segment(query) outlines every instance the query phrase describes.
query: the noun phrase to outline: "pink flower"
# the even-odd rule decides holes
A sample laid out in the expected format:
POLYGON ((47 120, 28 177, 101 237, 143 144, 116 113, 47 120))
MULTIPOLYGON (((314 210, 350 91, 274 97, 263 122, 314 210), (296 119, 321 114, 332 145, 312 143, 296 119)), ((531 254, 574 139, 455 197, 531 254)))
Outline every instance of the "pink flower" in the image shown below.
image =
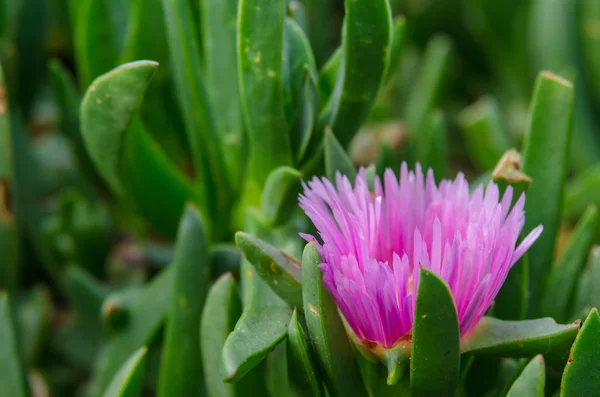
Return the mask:
MULTIPOLYGON (((479 321, 491 304, 505 280, 510 269, 542 233, 542 226, 538 226, 515 248, 525 221, 524 206, 525 196, 521 195, 511 211, 512 188, 508 187, 500 202, 498 186, 491 181, 485 191, 481 185, 471 194, 464 174, 459 174, 454 181, 444 180, 437 187, 431 169, 425 178, 419 164, 413 173, 403 163, 399 182, 391 169, 386 170, 382 181, 376 178, 374 193, 369 190, 364 170, 359 171, 354 188, 345 176, 336 175, 335 186, 325 178, 315 178, 304 186, 304 194, 300 196, 300 205, 315 225, 323 242, 317 246, 324 261, 321 265, 324 285, 328 289, 348 324, 358 339, 389 348, 412 330, 416 299, 414 288, 418 285, 419 267, 424 267, 439 275, 450 287, 457 310, 461 334, 465 335, 479 321)), ((302 235, 308 241, 315 240, 312 236, 302 235)))

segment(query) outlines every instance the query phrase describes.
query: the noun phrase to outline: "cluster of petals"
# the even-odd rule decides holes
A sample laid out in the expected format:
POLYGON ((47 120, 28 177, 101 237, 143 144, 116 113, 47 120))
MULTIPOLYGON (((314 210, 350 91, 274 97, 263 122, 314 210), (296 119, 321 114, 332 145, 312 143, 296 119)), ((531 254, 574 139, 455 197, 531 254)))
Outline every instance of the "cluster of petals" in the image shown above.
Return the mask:
POLYGON ((412 330, 420 266, 439 275, 448 285, 454 298, 461 332, 463 336, 476 325, 492 303, 512 267, 541 234, 543 228, 539 225, 516 247, 525 221, 524 205, 526 197, 522 194, 511 209, 513 191, 509 186, 501 199, 497 184, 490 182, 485 190, 481 185, 471 193, 464 175, 460 174, 453 180, 443 180, 438 186, 430 169, 425 176, 418 164, 414 173, 403 163, 398 180, 391 169, 386 170, 382 181, 376 177, 373 192, 369 188, 364 170, 360 171, 353 186, 346 176, 336 175, 335 185, 325 178, 315 178, 304 185, 304 193, 300 195, 300 206, 313 222, 322 242, 309 235, 302 235, 307 241, 315 241, 324 262, 320 265, 324 283, 357 338, 389 348, 412 330))

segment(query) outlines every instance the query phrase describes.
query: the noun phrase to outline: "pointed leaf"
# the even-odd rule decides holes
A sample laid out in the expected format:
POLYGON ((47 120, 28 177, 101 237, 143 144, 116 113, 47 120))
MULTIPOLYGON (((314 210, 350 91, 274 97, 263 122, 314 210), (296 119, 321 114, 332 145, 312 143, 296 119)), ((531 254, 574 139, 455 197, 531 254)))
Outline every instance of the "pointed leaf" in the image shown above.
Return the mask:
POLYGON ((323 125, 329 125, 337 135, 342 145, 346 147, 369 113, 384 79, 389 60, 389 54, 392 37, 392 23, 390 6, 388 0, 345 0, 345 7, 346 13, 342 37, 343 45, 340 68, 336 80, 336 85, 332 94, 329 112, 324 115, 323 125))
POLYGON ((261 200, 261 208, 267 224, 272 226, 276 226, 288 220, 292 214, 297 208, 297 198, 302 188, 301 183, 302 173, 299 171, 290 167, 283 166, 275 169, 270 173, 266 181, 261 200))
POLYGON ((553 365, 563 365, 566 361, 569 349, 578 332, 579 324, 558 325, 553 319, 545 318, 536 320, 516 321, 505 321, 485 316, 461 341, 461 352, 465 354, 507 357, 531 357, 537 354, 543 354, 547 362, 553 365))
POLYGON ((345 329, 334 302, 329 293, 323 285, 321 272, 318 266, 322 261, 314 242, 305 246, 302 262, 302 280, 304 307, 308 332, 322 372, 324 377, 327 390, 332 397, 361 395, 365 395, 364 386, 361 381, 361 376, 345 329))
POLYGON ((96 394, 103 392, 108 386, 111 380, 128 357, 141 347, 150 343, 162 324, 168 311, 172 287, 172 276, 171 269, 167 268, 155 277, 138 293, 131 305, 128 326, 117 335, 110 339, 104 359, 98 373, 98 378, 96 394))
POLYGON ((205 68, 204 73, 207 89, 213 105, 216 127, 223 136, 225 161, 234 186, 241 184, 243 167, 247 158, 245 143, 246 140, 240 100, 239 85, 237 70, 237 16, 239 0, 226 0, 222 1, 200 1, 201 12, 202 46, 205 68))
POLYGON ((481 170, 486 170, 493 169, 497 162, 510 147, 508 138, 509 136, 500 107, 496 99, 492 97, 483 97, 473 104, 466 108, 461 112, 458 120, 462 130, 469 156, 481 170))
POLYGON ((415 322, 413 326, 410 380, 413 396, 453 396, 457 386, 460 366, 459 331, 458 319, 452 295, 448 287, 437 275, 421 267, 419 278, 415 316, 415 322))
POLYGON ((200 56, 200 51, 190 2, 186 0, 162 0, 170 58, 175 60, 172 64, 174 68, 173 72, 179 104, 182 111, 186 131, 198 177, 202 180, 205 189, 209 193, 212 184, 220 188, 223 183, 226 188, 228 181, 224 176, 225 168, 221 166, 223 161, 222 156, 221 138, 218 134, 209 104, 206 86, 202 73, 203 68, 200 56), (223 177, 221 180, 216 180, 218 176, 223 177))
POLYGON ((26 367, 20 355, 20 348, 15 325, 8 296, 5 292, 0 292, 0 342, 0 381, 0 395, 5 396, 24 397, 29 396, 29 387, 27 378, 26 367))
POLYGON ((175 256, 173 262, 170 266, 173 280, 172 291, 163 346, 162 360, 158 384, 158 396, 188 396, 198 394, 202 389, 202 367, 198 334, 198 328, 206 294, 208 280, 209 260, 207 240, 201 215, 193 205, 188 204, 181 219, 175 247, 175 256))
POLYGON ((224 382, 235 383, 244 377, 247 373, 264 360, 269 353, 286 337, 288 322, 292 312, 288 305, 276 295, 262 279, 256 274, 256 270, 245 260, 242 265, 242 276, 247 279, 245 293, 248 298, 244 310, 233 331, 228 337, 223 348, 222 355, 223 364, 222 373, 224 382))
POLYGON ((119 174, 119 162, 122 151, 123 141, 122 137, 128 129, 140 105, 145 92, 158 67, 157 63, 149 61, 140 61, 123 65, 102 76, 95 80, 87 91, 82 101, 81 108, 81 118, 83 139, 89 154, 99 171, 111 188, 118 194, 122 194, 124 189, 119 174))
POLYGON ((542 72, 538 77, 531 105, 529 124, 523 147, 523 172, 535 181, 528 188, 525 210, 527 214, 523 234, 528 233, 540 224, 544 224, 544 232, 529 250, 529 262, 530 272, 529 283, 530 299, 528 307, 529 317, 538 312, 543 292, 542 288, 545 283, 554 252, 554 245, 559 226, 564 182, 566 176, 569 145, 571 134, 571 126, 573 102, 573 87, 571 83, 551 73, 542 72))
POLYGON ((449 163, 447 121, 443 112, 436 110, 429 114, 421 126, 421 130, 419 133, 419 138, 415 149, 417 153, 417 160, 425 170, 431 168, 434 172, 436 179, 440 180, 446 175, 449 163))
POLYGON ((402 16, 396 16, 393 22, 392 40, 390 48, 390 54, 386 71, 386 76, 384 80, 385 83, 389 82, 395 75, 400 64, 401 54, 406 42, 406 19, 402 16))
POLYGON ((132 355, 123 365, 112 380, 109 386, 103 395, 103 397, 136 397, 140 395, 142 387, 147 352, 148 350, 146 346, 143 346, 132 355))
POLYGON ((220 365, 214 365, 222 360, 222 350, 228 335, 234 328, 242 312, 241 300, 233 276, 228 273, 220 277, 211 288, 207 297, 200 325, 200 340, 202 357, 207 393, 209 397, 220 397, 251 396, 256 389, 250 384, 254 381, 263 382, 262 376, 257 378, 253 372, 248 373, 242 380, 234 385, 222 382, 220 371, 220 365))
POLYGON ((351 183, 354 183, 357 173, 354 165, 348 155, 331 130, 327 129, 325 132, 324 142, 325 154, 325 166, 327 178, 332 182, 336 180, 336 173, 339 172, 343 175, 347 176, 351 183))
POLYGON ((283 41, 286 0, 240 0, 238 19, 238 72, 242 107, 250 144, 250 172, 261 187, 270 171, 278 166, 292 164, 291 142, 288 135, 284 109, 284 99, 282 78, 283 64, 283 41))
POLYGON ((524 369, 519 377, 515 381, 508 392, 507 397, 544 397, 545 379, 545 369, 544 360, 542 355, 538 355, 532 359, 528 365, 524 369))
POLYGON ((597 210, 594 206, 588 209, 579 222, 569 241, 567 248, 551 271, 544 295, 541 308, 542 315, 551 317, 561 322, 567 320, 570 314, 570 309, 574 301, 577 284, 577 281, 587 262, 589 252, 598 229, 599 222, 597 210))
POLYGON ((309 342, 303 328, 299 321, 297 310, 294 310, 288 331, 287 350, 288 373, 290 384, 298 396, 324 396, 322 383, 319 372, 313 357, 309 342))
POLYGON ((600 388, 600 378, 597 376, 600 370, 600 362, 597 348, 600 341, 600 317, 595 307, 588 316, 583 325, 579 333, 571 350, 567 364, 563 374, 560 396, 565 397, 593 396, 600 388))

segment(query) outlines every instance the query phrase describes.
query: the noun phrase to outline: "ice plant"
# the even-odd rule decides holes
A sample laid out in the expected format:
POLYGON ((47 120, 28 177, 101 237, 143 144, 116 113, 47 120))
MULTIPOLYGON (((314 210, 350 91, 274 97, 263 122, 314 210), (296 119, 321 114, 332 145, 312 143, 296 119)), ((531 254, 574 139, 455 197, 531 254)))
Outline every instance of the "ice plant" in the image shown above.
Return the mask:
MULTIPOLYGON (((413 172, 403 163, 399 180, 391 169, 386 170, 382 181, 377 177, 373 192, 369 189, 364 170, 360 171, 353 186, 345 176, 337 174, 335 184, 324 178, 316 178, 304 185, 304 194, 300 196, 300 205, 315 225, 322 240, 317 246, 324 262, 321 266, 324 286, 328 289, 356 338, 366 343, 389 348, 412 330, 420 266, 435 272, 448 284, 455 302, 462 337, 470 331, 490 306, 505 280, 510 269, 542 233, 542 226, 538 226, 517 246, 525 218, 524 208, 525 196, 521 195, 512 209, 512 188, 508 187, 500 200, 498 186, 491 181, 485 190, 481 185, 471 194, 463 173, 452 181, 444 180, 438 186, 430 169, 425 177, 419 164, 413 172)), ((313 240, 313 236, 303 235, 306 240, 313 240)))

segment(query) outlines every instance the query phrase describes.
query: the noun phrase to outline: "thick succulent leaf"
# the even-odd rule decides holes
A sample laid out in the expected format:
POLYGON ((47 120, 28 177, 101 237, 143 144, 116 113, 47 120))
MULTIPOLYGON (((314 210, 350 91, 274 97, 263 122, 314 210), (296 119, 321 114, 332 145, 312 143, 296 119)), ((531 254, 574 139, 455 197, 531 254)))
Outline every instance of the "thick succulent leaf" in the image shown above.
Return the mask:
POLYGON ((269 244, 253 236, 243 232, 237 232, 235 238, 236 244, 246 258, 254 267, 257 273, 279 297, 289 304, 292 308, 296 307, 302 309, 303 304, 302 295, 302 287, 300 283, 302 266, 283 252, 269 244))
POLYGON ((172 293, 172 276, 171 269, 167 268, 158 275, 138 293, 130 306, 127 327, 110 339, 104 359, 99 369, 96 394, 104 392, 115 374, 128 357, 141 347, 150 343, 160 328, 169 309, 169 298, 172 293))
POLYGON ((198 336, 198 329, 207 289, 209 264, 208 244, 201 215, 195 207, 190 204, 186 208, 182 217, 177 235, 174 260, 170 266, 173 280, 172 293, 170 297, 170 307, 167 317, 166 331, 163 343, 162 360, 158 385, 158 396, 187 396, 199 394, 202 389, 202 364, 199 352, 200 348, 198 336))
POLYGON ((386 76, 383 82, 389 82, 394 76, 398 70, 400 63, 401 54, 406 41, 406 20, 402 15, 394 18, 393 24, 392 39, 390 50, 390 54, 386 71, 386 76))
POLYGON ((0 395, 6 396, 23 397, 29 396, 29 387, 25 364, 20 355, 20 348, 17 336, 17 331, 12 313, 8 296, 4 291, 0 295, 0 339, 3 343, 0 343, 0 395))
POLYGON ((283 73, 283 47, 284 25, 286 0, 240 0, 238 19, 238 74, 242 107, 250 143, 250 172, 261 187, 271 170, 281 165, 292 165, 291 143, 288 134, 284 134, 287 129, 284 108, 283 73))
POLYGON ((573 103, 573 88, 571 83, 551 73, 542 72, 538 77, 531 105, 529 125, 525 136, 522 167, 523 172, 535 181, 528 188, 525 210, 527 215, 523 232, 526 234, 542 223, 545 230, 533 246, 529 250, 529 268, 530 272, 529 283, 530 299, 528 307, 528 314, 530 318, 539 311, 543 290, 553 257, 555 240, 559 228, 563 189, 567 171, 568 151, 571 134, 571 126, 573 103))
POLYGON ((261 389, 259 385, 265 382, 259 371, 252 371, 248 373, 236 384, 225 383, 221 380, 220 365, 214 365, 222 361, 222 350, 229 333, 233 330, 242 312, 242 305, 235 281, 231 274, 225 274, 217 280, 208 293, 200 325, 200 343, 207 394, 210 397, 252 396, 261 389))
POLYGON ((412 336, 412 346, 410 370, 410 381, 413 397, 441 396, 453 396, 458 385, 460 366, 460 349, 459 341, 460 335, 457 314, 451 292, 445 283, 437 275, 421 267, 417 293, 415 317, 412 336))
POLYGON ((317 72, 316 65, 310 44, 302 29, 297 22, 287 16, 284 26, 282 76, 282 81, 284 97, 284 107, 286 119, 288 127, 292 126, 296 119, 303 93, 305 77, 308 74, 315 82, 317 78, 317 72))
POLYGON ((124 140, 122 138, 129 128, 140 105, 145 92, 158 67, 157 63, 149 61, 140 61, 123 65, 102 76, 95 80, 86 92, 81 105, 81 118, 83 139, 89 154, 100 173, 114 192, 121 195, 124 190, 123 184, 119 174, 119 165, 124 140))
POLYGON ((238 83, 237 64, 237 16, 239 0, 224 0, 222 1, 200 1, 201 13, 202 45, 204 65, 204 75, 214 114, 216 127, 223 137, 225 161, 234 187, 240 185, 242 181, 243 171, 247 155, 245 148, 245 135, 238 83))
POLYGON ((119 172, 125 184, 126 191, 134 201, 139 211, 161 232, 170 237, 176 234, 178 222, 186 202, 193 202, 200 205, 201 198, 197 186, 191 184, 166 156, 157 143, 151 138, 138 119, 135 119, 124 139, 124 150, 119 172), (155 197, 162 197, 156 201, 155 197))
POLYGON ((578 279, 586 264, 589 252, 598 229, 599 221, 596 207, 591 207, 583 216, 570 238, 568 246, 556 264, 552 268, 544 294, 541 309, 542 315, 551 317, 560 322, 566 321, 571 313, 570 310, 575 298, 578 279))
POLYGON ((343 147, 336 138, 333 132, 329 129, 325 130, 324 142, 325 164, 326 177, 331 181, 335 181, 335 177, 337 172, 348 177, 351 183, 354 183, 357 173, 354 165, 343 147))
POLYGON ((320 144, 319 139, 321 136, 316 129, 316 125, 318 114, 317 82, 315 80, 315 76, 307 70, 305 72, 304 84, 297 118, 291 132, 292 134, 292 146, 296 155, 296 162, 298 163, 314 154, 315 148, 320 144))
POLYGON ((319 104, 319 108, 322 109, 327 103, 330 107, 331 105, 329 100, 334 91, 337 77, 340 67, 343 54, 342 48, 337 48, 331 55, 319 72, 318 82, 319 104))
POLYGON ((529 265, 527 252, 511 269, 495 300, 495 304, 493 310, 494 317, 504 320, 525 320, 527 315, 529 265))
POLYGON ((509 136, 499 104, 495 98, 491 97, 483 97, 473 104, 463 110, 460 114, 458 120, 465 140, 466 146, 469 156, 481 170, 486 170, 493 169, 502 156, 510 147, 509 136))
POLYGON ((597 376, 600 370, 600 361, 598 358, 598 346, 600 343, 600 318, 597 309, 593 309, 585 321, 579 333, 571 350, 567 364, 563 374, 560 396, 565 397, 593 396, 600 388, 600 378, 597 376))
POLYGON ((168 51, 167 42, 165 36, 165 20, 161 0, 131 0, 131 13, 130 20, 127 26, 127 33, 124 40, 124 47, 121 57, 121 62, 128 62, 140 59, 152 59, 160 63, 164 67, 168 58, 168 51))
POLYGON ((538 355, 532 359, 512 385, 507 394, 506 397, 544 397, 545 379, 545 369, 544 360, 542 355, 538 355))
MULTIPOLYGON (((120 3, 107 0, 83 0, 78 2, 76 9, 75 32, 74 41, 78 76, 81 87, 87 88, 95 78, 108 72, 117 65, 120 53, 120 36, 116 30, 116 22, 113 18, 121 9, 114 9, 120 3)), ((125 24, 120 24, 119 29, 125 24)))
POLYGON ((295 391, 291 388, 288 375, 287 350, 287 343, 280 343, 268 356, 265 361, 265 381, 267 390, 270 396, 292 397, 296 397, 295 391))
POLYGON ((290 384, 298 396, 314 396, 319 397, 324 395, 323 385, 313 353, 305 332, 299 320, 298 310, 294 310, 288 329, 287 350, 288 375, 290 384))
MULTIPOLYGON (((172 63, 177 97, 183 116, 185 128, 195 167, 201 196, 205 202, 201 209, 206 211, 206 215, 214 219, 222 215, 221 207, 229 205, 231 189, 231 182, 225 165, 222 136, 217 128, 211 108, 204 78, 199 46, 197 38, 197 28, 194 22, 189 0, 162 0, 168 44, 172 63)), ((215 228, 224 228, 221 222, 215 222, 215 228)))
POLYGON ((342 42, 343 46, 340 65, 336 79, 336 85, 330 99, 329 111, 323 114, 322 126, 329 125, 337 135, 342 145, 346 147, 360 126, 369 114, 383 81, 388 64, 390 48, 392 40, 392 23, 390 6, 388 0, 345 0, 346 15, 342 35, 342 42))
POLYGON ((570 220, 577 219, 586 209, 591 204, 600 205, 600 166, 589 167, 589 168, 574 176, 567 184, 565 188, 565 195, 563 205, 563 215, 570 220))
POLYGON ((420 137, 421 126, 425 121, 428 115, 437 103, 443 87, 449 67, 452 49, 450 41, 445 36, 438 36, 431 39, 427 46, 419 73, 414 84, 414 88, 411 93, 405 111, 405 117, 409 131, 409 135, 414 141, 418 141, 420 137))
POLYGON ((575 3, 578 5, 578 10, 579 21, 581 28, 579 31, 580 35, 580 43, 584 59, 586 63, 586 70, 589 74, 589 81, 596 94, 596 98, 600 98, 600 38, 594 29, 600 18, 600 3, 593 0, 581 0, 575 3))
POLYGON ((148 348, 144 346, 131 355, 131 356, 121 367, 115 375, 106 391, 103 395, 103 397, 135 397, 139 396, 141 392, 148 348))
POLYGON ((344 326, 340 318, 335 304, 329 293, 323 285, 321 272, 318 266, 322 261, 314 242, 305 246, 302 262, 302 280, 304 307, 308 332, 322 372, 327 390, 332 397, 345 396, 360 396, 365 394, 365 390, 352 348, 344 326))
POLYGON ((564 365, 567 359, 569 349, 577 334, 579 327, 578 323, 563 325, 557 324, 554 320, 549 318, 521 321, 505 321, 485 316, 461 341, 461 350, 462 354, 507 357, 531 357, 537 354, 543 354, 547 362, 553 365, 564 365))
POLYGON ((302 173, 295 169, 287 166, 283 166, 275 169, 270 173, 266 181, 261 200, 261 209, 267 224, 274 226, 279 225, 290 219, 291 216, 297 208, 298 196, 302 188, 301 183, 302 173))
POLYGON ((251 370, 264 360, 269 353, 286 337, 288 323, 292 313, 289 305, 279 298, 263 280, 256 274, 256 270, 245 260, 242 265, 242 276, 245 280, 245 295, 247 299, 244 310, 233 331, 228 337, 222 350, 222 379, 226 382, 234 383, 239 381, 251 370))

